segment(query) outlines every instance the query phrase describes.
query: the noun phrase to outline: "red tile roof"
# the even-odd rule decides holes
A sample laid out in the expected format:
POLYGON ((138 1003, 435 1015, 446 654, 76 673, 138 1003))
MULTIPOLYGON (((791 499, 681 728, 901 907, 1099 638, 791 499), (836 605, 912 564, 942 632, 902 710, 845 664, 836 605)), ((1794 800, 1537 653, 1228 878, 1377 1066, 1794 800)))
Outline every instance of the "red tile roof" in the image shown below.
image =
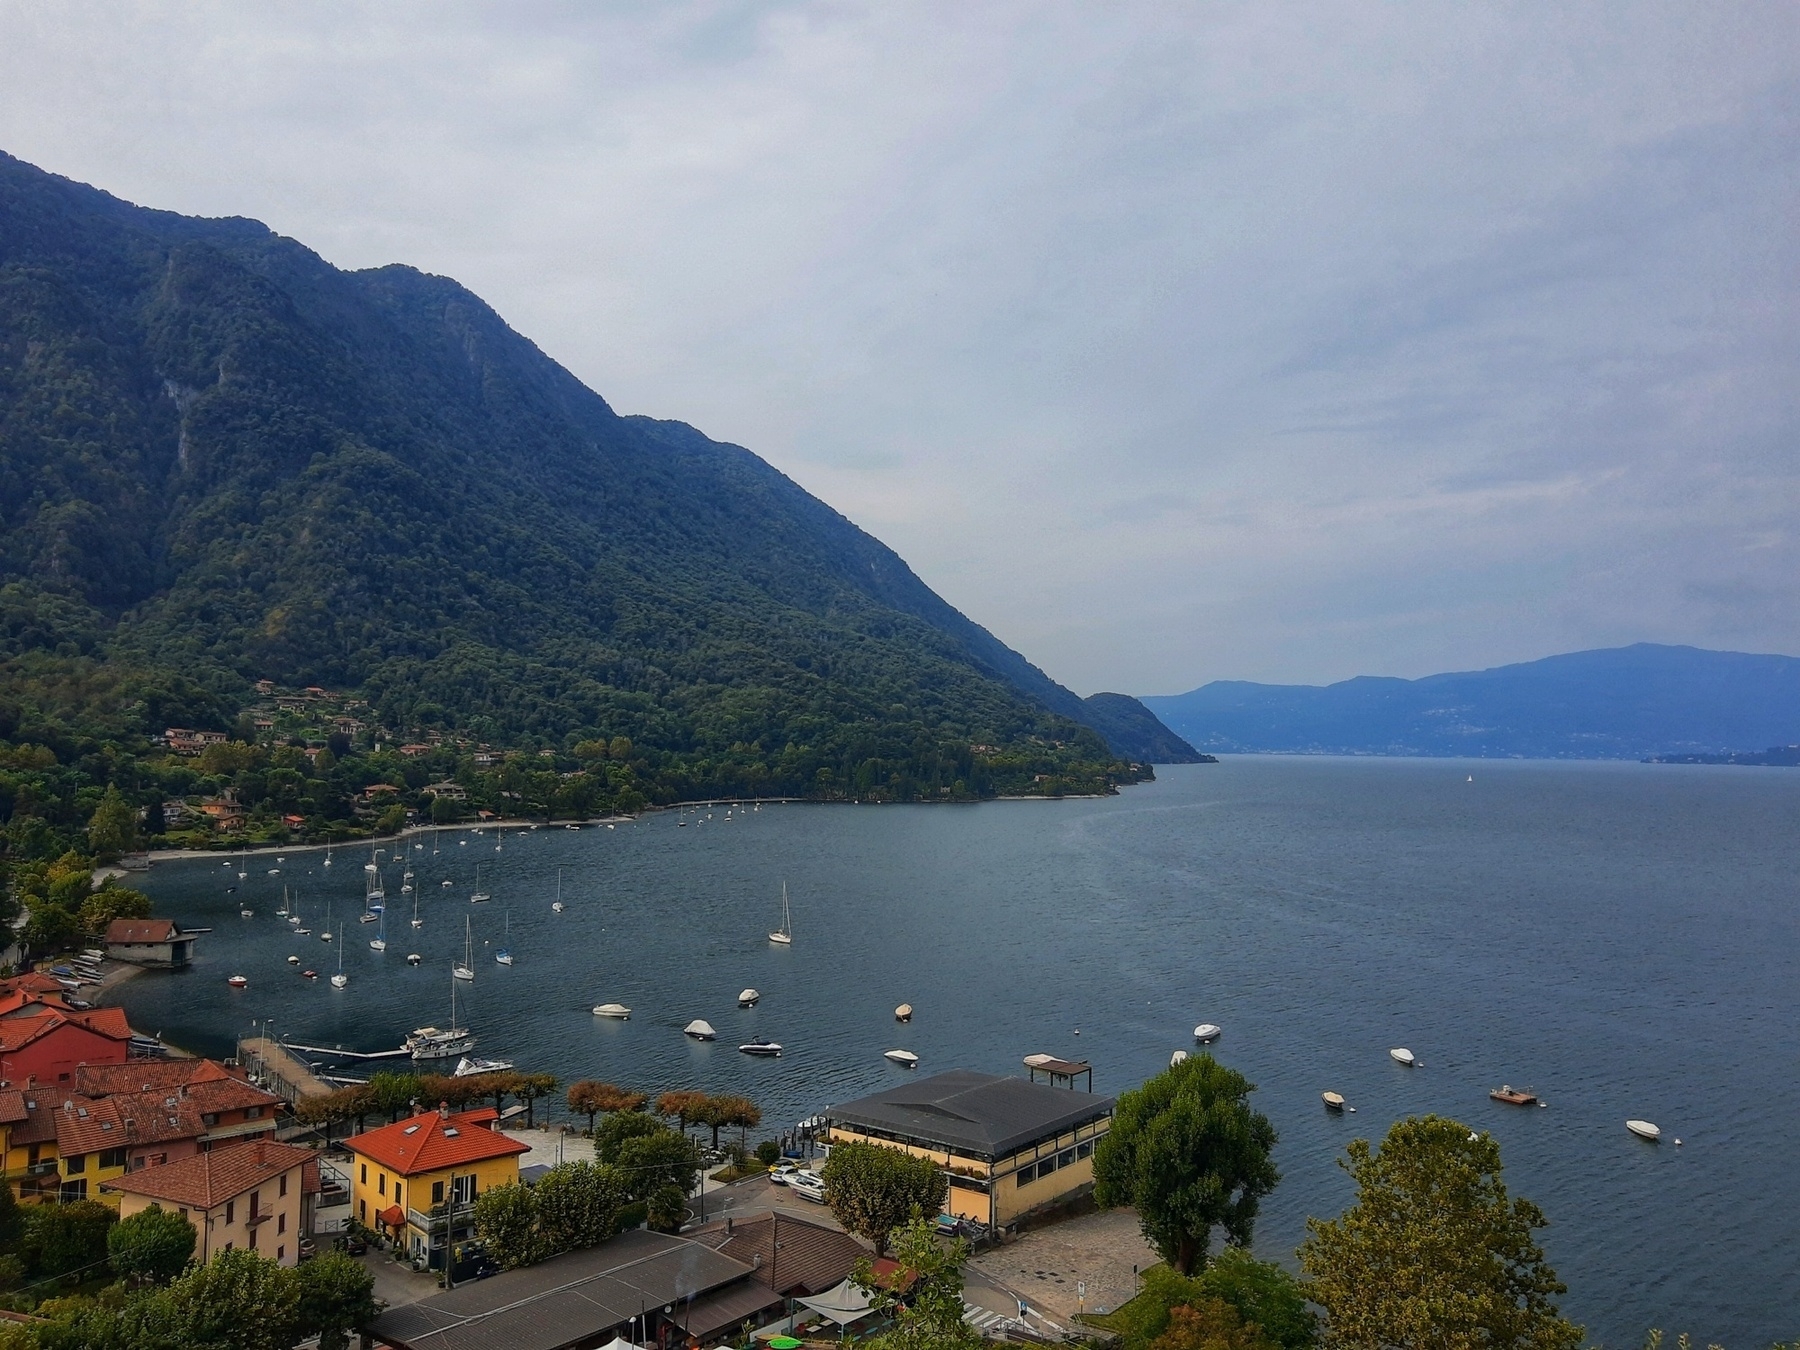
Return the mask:
POLYGON ((24 1093, 16 1089, 2 1089, 0 1093, 0 1124, 11 1124, 25 1121, 28 1117, 24 1093))
POLYGON ((213 1209, 296 1168, 303 1168, 316 1159, 313 1149, 261 1140, 217 1148, 169 1163, 141 1169, 103 1183, 104 1189, 146 1196, 201 1210, 213 1209))
POLYGON ((104 941, 109 944, 164 943, 179 935, 179 929, 173 921, 168 919, 122 919, 113 919, 106 931, 104 941))
POLYGON ((50 975, 38 972, 32 972, 0 980, 0 989, 8 992, 19 991, 52 994, 61 997, 65 991, 60 982, 50 975))
POLYGON ((73 1024, 110 1039, 129 1040, 133 1033, 123 1011, 116 1008, 81 1010, 58 1008, 45 1003, 37 1013, 22 1012, 10 1017, 0 1017, 0 1053, 12 1053, 65 1025, 73 1024))
POLYGON ((353 1136, 344 1142, 349 1149, 404 1177, 487 1159, 528 1152, 530 1147, 489 1127, 498 1117, 491 1107, 476 1111, 445 1115, 433 1111, 353 1136))
POLYGON ((171 1093, 196 1083, 235 1078, 241 1082, 245 1076, 242 1070, 232 1071, 216 1061, 205 1059, 173 1059, 169 1060, 134 1060, 122 1064, 82 1065, 77 1068, 74 1081, 76 1091, 84 1096, 97 1097, 124 1092, 161 1091, 171 1093))

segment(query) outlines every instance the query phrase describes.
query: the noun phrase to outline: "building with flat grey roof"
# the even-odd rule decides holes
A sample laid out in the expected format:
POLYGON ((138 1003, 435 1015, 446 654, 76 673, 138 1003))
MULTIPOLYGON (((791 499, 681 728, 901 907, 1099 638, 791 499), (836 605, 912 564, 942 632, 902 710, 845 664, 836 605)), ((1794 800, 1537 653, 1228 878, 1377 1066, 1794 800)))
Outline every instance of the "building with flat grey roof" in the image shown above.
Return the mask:
POLYGON ((956 1069, 905 1084, 832 1108, 828 1113, 828 1138, 834 1143, 865 1142, 893 1147, 937 1161, 949 1177, 948 1211, 994 1228, 1008 1227, 1032 1213, 1076 1199, 1093 1188, 1092 1150, 1111 1125, 1113 1098, 996 1075, 956 1069))

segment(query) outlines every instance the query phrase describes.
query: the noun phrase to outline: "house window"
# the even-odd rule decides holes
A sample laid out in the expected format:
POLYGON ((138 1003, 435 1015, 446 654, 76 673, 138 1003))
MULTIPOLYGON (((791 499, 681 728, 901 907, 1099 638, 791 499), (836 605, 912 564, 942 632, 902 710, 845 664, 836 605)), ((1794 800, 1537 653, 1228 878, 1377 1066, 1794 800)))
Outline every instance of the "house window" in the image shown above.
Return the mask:
POLYGON ((277 1263, 285 1259, 285 1245, 278 1245, 276 1256, 277 1263))
POLYGON ((219 1118, 217 1113, 205 1113, 201 1116, 203 1125, 209 1128, 216 1126, 219 1118))
POLYGON ((277 1215, 277 1234, 285 1234, 286 1218, 286 1213, 283 1211, 277 1215))
POLYGON ((366 1185, 367 1179, 367 1165, 364 1163, 360 1165, 360 1183, 366 1185))
POLYGON ((288 1193, 288 1176, 284 1173, 279 1180, 279 1195, 285 1197, 288 1193))
POLYGON ((435 1181, 432 1185, 432 1204, 435 1206, 443 1203, 445 1182, 441 1181, 435 1181))
POLYGON ((360 1220, 366 1225, 367 1219, 367 1206, 365 1201, 358 1201, 359 1215, 360 1220))
POLYGON ((453 1203, 459 1204, 467 1204, 472 1202, 476 1195, 476 1177, 472 1174, 452 1178, 451 1186, 453 1203))
POLYGON ((396 1205, 402 1204, 402 1184, 397 1178, 394 1190, 394 1201, 396 1205))
POLYGON ((1029 1165, 1019 1169, 1017 1173, 1017 1185, 1022 1187, 1031 1183, 1036 1177, 1036 1165, 1029 1165))
POLYGON ((1057 1163, 1059 1167, 1065 1167, 1073 1164, 1075 1160, 1075 1150, 1071 1149, 1067 1149, 1062 1151, 1058 1156, 1057 1163))
POLYGON ((260 1106, 251 1106, 245 1110, 245 1120, 251 1120, 260 1119, 264 1108, 260 1106))
POLYGON ((235 1200, 228 1200, 225 1209, 225 1222, 227 1225, 232 1224, 235 1220, 235 1200))
POLYGON ((1086 1141, 1077 1145, 1075 1153, 1078 1159, 1085 1159, 1091 1156, 1094 1149, 1094 1145, 1092 1141, 1086 1141))
POLYGON ((74 1175, 85 1172, 87 1161, 87 1154, 71 1156, 65 1162, 65 1174, 74 1175))
POLYGON ((386 1196, 386 1184, 385 1173, 378 1173, 378 1194, 386 1196))
POLYGON ((101 1152, 99 1166, 103 1168, 125 1167, 127 1159, 127 1150, 122 1147, 101 1152))
POLYGON ((259 1228, 254 1226, 249 1229, 248 1236, 248 1248, 253 1251, 257 1250, 258 1244, 259 1228))
POLYGON ((1058 1162, 1054 1154, 1040 1159, 1036 1166, 1040 1178, 1048 1175, 1056 1170, 1058 1162))

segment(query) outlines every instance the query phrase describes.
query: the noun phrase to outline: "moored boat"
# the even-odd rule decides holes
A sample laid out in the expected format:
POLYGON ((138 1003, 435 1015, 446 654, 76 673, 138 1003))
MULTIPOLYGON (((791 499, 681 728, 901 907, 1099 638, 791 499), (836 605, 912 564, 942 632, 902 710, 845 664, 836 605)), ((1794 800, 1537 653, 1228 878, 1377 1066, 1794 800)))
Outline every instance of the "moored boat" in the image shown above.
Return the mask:
POLYGON ((758 1038, 738 1046, 740 1053, 753 1056, 770 1057, 780 1057, 783 1047, 778 1043, 762 1038, 758 1038))
POLYGON ((618 1020, 629 1020, 631 1013, 631 1008, 618 1003, 607 1003, 594 1006, 591 1013, 596 1016, 618 1020))
POLYGON ((910 1003, 902 1003, 894 1010, 894 1017, 897 1022, 908 1023, 912 1018, 914 1010, 910 1003))
POLYGON ((1398 1063, 1408 1067, 1422 1067, 1410 1049, 1402 1048, 1394 1048, 1390 1050, 1390 1057, 1398 1063))
POLYGON ((1651 1142, 1659 1142, 1661 1134, 1660 1128, 1655 1124, 1647 1121, 1634 1119, 1625 1121, 1627 1129, 1636 1136, 1651 1142))
POLYGON ((1194 1030, 1194 1040, 1201 1044, 1207 1044, 1218 1039, 1222 1033, 1222 1029, 1216 1025, 1208 1023, 1203 1023, 1196 1026, 1194 1030))
POLYGON ((489 1073, 502 1072, 514 1068, 514 1062, 502 1059, 463 1056, 452 1073, 452 1077, 469 1077, 489 1073))
POLYGON ((716 1039, 716 1032, 711 1024, 702 1019, 695 1019, 684 1027, 684 1034, 695 1040, 710 1041, 716 1039))
POLYGON ((1334 1091, 1326 1091, 1321 1094, 1323 1103, 1327 1109, 1336 1112, 1342 1112, 1346 1110, 1346 1103, 1344 1098, 1341 1094, 1334 1091))
POLYGON ((242 989, 247 987, 249 982, 247 978, 240 974, 229 976, 227 981, 228 985, 235 989, 242 989))
POLYGON ((741 1008, 748 1008, 756 1006, 760 1000, 760 992, 753 988, 746 988, 739 993, 737 1005, 741 1008))
POLYGON ((1507 1084, 1490 1091, 1490 1098, 1503 1103, 1518 1105, 1531 1105, 1538 1104, 1539 1098, 1527 1088, 1516 1089, 1507 1084))
POLYGON ((894 1049, 884 1052, 885 1058, 908 1069, 916 1067, 919 1061, 919 1056, 913 1052, 903 1049, 894 1049))

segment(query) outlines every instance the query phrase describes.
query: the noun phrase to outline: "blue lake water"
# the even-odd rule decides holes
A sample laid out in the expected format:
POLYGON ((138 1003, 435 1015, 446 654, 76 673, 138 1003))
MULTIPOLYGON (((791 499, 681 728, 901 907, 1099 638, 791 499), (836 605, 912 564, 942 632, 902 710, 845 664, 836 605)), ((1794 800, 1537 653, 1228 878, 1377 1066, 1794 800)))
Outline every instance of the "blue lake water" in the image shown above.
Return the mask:
POLYGON ((449 1014, 449 966, 474 918, 477 980, 463 989, 464 1014, 486 1053, 573 1078, 746 1093, 765 1107, 765 1133, 900 1078, 881 1052, 901 1046, 921 1055, 920 1074, 956 1066, 1011 1073, 1033 1051, 1092 1060, 1097 1090, 1116 1094, 1162 1068, 1203 1019, 1226 1029, 1214 1052, 1260 1085, 1254 1101, 1276 1123, 1283 1180, 1257 1224, 1258 1252, 1290 1261, 1309 1214, 1335 1215, 1352 1197, 1340 1150, 1409 1113, 1449 1113, 1500 1140, 1510 1186, 1546 1210, 1545 1248, 1570 1289, 1563 1306, 1600 1344, 1636 1347, 1652 1324, 1751 1350, 1800 1333, 1800 1071, 1794 1012, 1800 923, 1800 771, 1638 765, 1237 757, 1178 769, 1113 799, 949 807, 771 807, 679 827, 673 813, 605 829, 483 836, 447 831, 413 851, 423 929, 389 866, 389 951, 375 954, 358 922, 367 849, 289 855, 251 858, 245 883, 215 857, 159 865, 143 883, 164 915, 212 927, 190 972, 142 977, 119 990, 136 1026, 215 1054, 265 1018, 288 1040, 375 1050, 449 1014), (339 945, 292 937, 274 913, 287 882, 316 934, 330 899, 350 986, 302 981, 285 957, 331 972, 339 945), (1506 1108, 1485 1095, 1503 1081, 1537 1089, 1549 1109, 1506 1108), (792 892, 794 946, 770 945, 784 879, 792 892), (788 1047, 778 1061, 740 1056, 735 1044, 760 1034, 788 1047), (679 1029, 697 1016, 718 1027, 718 1043, 691 1043, 679 1029), (590 1006, 611 1000, 635 1009, 629 1023, 594 1019, 590 1006), (1660 1147, 1626 1134, 1631 1116, 1663 1126, 1660 1147), (1332 1118, 1318 1099, 1330 1087, 1360 1109, 1332 1118), (495 899, 468 903, 476 860, 495 899), (1425 1065, 1409 1072, 1386 1054, 1403 1044, 1425 1065), (763 992, 756 1010, 736 1009, 743 986, 763 992), (890 1014, 903 1000, 918 1010, 904 1028, 890 1014), (550 911, 560 864, 566 913, 550 911), (517 964, 491 960, 504 941, 517 964))

